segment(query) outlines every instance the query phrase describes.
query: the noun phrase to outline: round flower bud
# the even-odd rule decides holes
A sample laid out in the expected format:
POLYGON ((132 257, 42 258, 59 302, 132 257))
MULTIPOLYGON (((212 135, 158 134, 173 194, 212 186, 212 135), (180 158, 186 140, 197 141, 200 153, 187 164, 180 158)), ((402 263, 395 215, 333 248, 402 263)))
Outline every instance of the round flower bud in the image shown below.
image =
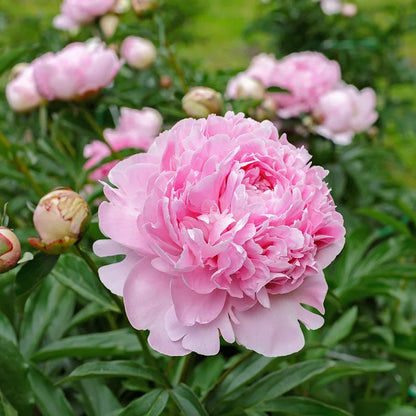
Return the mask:
POLYGON ((99 21, 100 28, 106 38, 111 38, 115 33, 117 29, 119 23, 119 19, 116 15, 112 14, 109 14, 102 16, 99 21))
POLYGON ((132 0, 132 7, 134 11, 137 15, 140 15, 146 12, 156 9, 158 5, 158 1, 156 0, 132 0))
POLYGON ((209 114, 213 113, 218 114, 222 113, 223 106, 222 97, 220 93, 210 88, 206 87, 196 87, 191 90, 183 97, 182 102, 182 106, 185 113, 192 117, 203 118, 207 117, 209 114))
POLYGON ((68 188, 58 188, 53 191, 45 195, 39 202, 34 212, 33 221, 40 238, 31 238, 28 240, 31 245, 41 250, 50 254, 59 254, 81 239, 89 225, 90 219, 90 212, 88 204, 80 195, 68 188))
POLYGON ((130 9, 130 0, 117 0, 114 4, 110 11, 111 11, 118 14, 122 14, 126 12, 130 9))
POLYGON ((358 10, 357 5, 352 3, 344 3, 342 6, 341 13, 343 16, 348 17, 352 17, 356 15, 358 10))
POLYGON ((156 58, 157 54, 156 48, 150 40, 144 38, 133 36, 128 36, 123 42, 121 48, 121 55, 125 60, 129 66, 139 70, 147 68, 152 65, 156 58))
POLYGON ((15 234, 9 229, 5 227, 0 227, 0 273, 3 273, 13 268, 17 263, 20 258, 21 254, 21 248, 20 243, 15 234))

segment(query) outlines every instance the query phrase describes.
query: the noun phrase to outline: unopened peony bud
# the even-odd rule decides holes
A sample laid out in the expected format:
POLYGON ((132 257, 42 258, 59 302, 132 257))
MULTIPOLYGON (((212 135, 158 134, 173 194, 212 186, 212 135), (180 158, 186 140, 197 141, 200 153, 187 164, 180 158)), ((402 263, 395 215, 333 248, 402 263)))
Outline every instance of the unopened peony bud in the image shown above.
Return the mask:
POLYGON ((160 87, 166 89, 170 88, 172 85, 172 78, 167 75, 162 75, 159 82, 160 87))
POLYGON ((130 0, 117 0, 111 10, 113 12, 118 14, 122 14, 126 12, 130 9, 130 0))
POLYGON ((109 14, 102 16, 99 21, 99 23, 101 30, 106 38, 111 38, 115 33, 117 29, 119 23, 119 19, 116 15, 112 14, 109 14))
POLYGON ((213 113, 218 114, 222 113, 223 106, 222 97, 220 93, 210 88, 206 87, 196 87, 191 90, 183 97, 182 102, 183 109, 190 117, 204 118, 213 113))
POLYGON ((68 188, 57 188, 57 189, 45 195, 39 202, 34 212, 33 221, 40 238, 32 238, 28 239, 29 243, 40 250, 50 254, 58 254, 63 252, 80 239, 85 232, 89 225, 90 219, 90 212, 88 204, 80 195, 68 188))
POLYGON ((344 3, 342 6, 341 13, 343 16, 348 17, 352 17, 356 15, 358 10, 357 5, 356 5, 352 3, 344 3))
POLYGON ((128 65, 136 69, 144 69, 150 66, 155 61, 157 53, 156 48, 150 40, 144 38, 133 36, 128 36, 123 42, 121 48, 121 56, 124 58, 128 65))
POLYGON ((146 12, 156 9, 158 5, 158 0, 132 0, 132 5, 134 12, 138 15, 140 15, 146 12))
POLYGON ((17 263, 20 258, 21 254, 21 248, 20 243, 15 234, 9 229, 5 227, 0 227, 0 273, 3 273, 13 268, 17 263))
POLYGON ((253 77, 247 76, 241 76, 238 83, 237 88, 237 99, 245 99, 262 100, 265 96, 265 89, 261 82, 253 77))

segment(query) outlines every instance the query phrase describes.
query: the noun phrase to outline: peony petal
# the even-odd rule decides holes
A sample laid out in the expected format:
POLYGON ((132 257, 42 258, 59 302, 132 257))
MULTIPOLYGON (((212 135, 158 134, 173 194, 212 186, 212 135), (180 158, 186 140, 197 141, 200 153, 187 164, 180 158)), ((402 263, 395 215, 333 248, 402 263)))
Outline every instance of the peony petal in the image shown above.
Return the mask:
POLYGON ((190 289, 184 282, 182 279, 178 278, 172 281, 171 286, 171 291, 172 299, 178 319, 185 325, 190 326, 198 323, 205 324, 211 322, 217 318, 224 306, 227 295, 226 291, 220 290, 215 290, 208 294, 199 294, 190 289))
POLYGON ((233 324, 237 341, 244 346, 266 356, 282 356, 291 354, 300 350, 304 345, 304 337, 299 322, 303 322, 307 328, 316 329, 323 325, 324 321, 322 317, 303 308, 302 304, 306 304, 314 307, 323 313, 324 309, 323 303, 327 288, 324 276, 322 272, 316 275, 307 277, 302 285, 294 291, 288 294, 271 296, 271 305, 269 310, 258 304, 246 311, 234 311, 239 324, 233 324))

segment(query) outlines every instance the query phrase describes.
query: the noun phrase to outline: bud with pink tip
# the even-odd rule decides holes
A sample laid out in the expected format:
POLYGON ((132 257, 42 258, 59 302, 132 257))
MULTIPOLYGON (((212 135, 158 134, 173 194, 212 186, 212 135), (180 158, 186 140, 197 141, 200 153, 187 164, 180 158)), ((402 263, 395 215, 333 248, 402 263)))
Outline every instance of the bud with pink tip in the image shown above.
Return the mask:
POLYGON ((6 88, 6 97, 9 104, 12 109, 17 112, 24 112, 29 111, 39 106, 42 102, 42 98, 37 89, 33 73, 33 65, 20 63, 13 68, 11 75, 12 79, 8 84, 6 88))
POLYGON ((132 7, 135 12, 137 15, 141 15, 146 12, 151 11, 156 9, 158 5, 158 0, 132 0, 132 7))
POLYGON ((29 243, 36 248, 49 254, 59 254, 63 252, 82 238, 89 225, 90 219, 90 212, 88 204, 80 195, 68 188, 57 188, 44 196, 39 202, 34 212, 33 221, 40 238, 28 238, 29 243))
POLYGON ((16 265, 20 258, 21 254, 21 248, 20 243, 15 234, 9 229, 5 227, 0 227, 0 273, 6 272, 16 266, 16 265))
POLYGON ((128 36, 123 42, 121 48, 121 55, 125 60, 129 66, 139 70, 147 68, 152 65, 156 58, 157 54, 156 48, 150 40, 144 38, 133 36, 128 36))
POLYGON ((232 98, 237 99, 246 99, 261 100, 265 98, 266 91, 263 85, 259 80, 244 73, 240 73, 235 77, 230 80, 227 86, 227 95, 232 98))
POLYGON ((200 86, 192 89, 183 97, 182 102, 182 106, 185 113, 192 117, 204 118, 213 113, 218 114, 222 113, 223 106, 222 97, 220 93, 210 88, 200 86))
POLYGON ((342 6, 341 13, 343 16, 348 17, 352 17, 356 15, 358 10, 357 5, 352 3, 344 3, 342 6))

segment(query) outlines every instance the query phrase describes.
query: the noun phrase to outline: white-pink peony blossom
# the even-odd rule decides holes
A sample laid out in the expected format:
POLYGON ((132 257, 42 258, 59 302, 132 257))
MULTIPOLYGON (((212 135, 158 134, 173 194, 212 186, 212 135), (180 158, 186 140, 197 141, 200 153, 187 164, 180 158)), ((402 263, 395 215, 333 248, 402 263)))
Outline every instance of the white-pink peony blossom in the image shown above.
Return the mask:
POLYGON ((25 65, 19 64, 20 68, 16 77, 10 81, 6 87, 6 97, 9 104, 12 109, 17 112, 24 112, 29 111, 39 106, 42 102, 42 98, 37 89, 33 73, 33 65, 25 65))
POLYGON ((61 14, 54 18, 53 25, 57 28, 63 30, 69 30, 78 28, 79 26, 87 24, 91 22, 96 18, 105 14, 112 8, 115 3, 115 0, 64 0, 61 6, 61 14))
POLYGON ((276 129, 270 121, 260 123, 229 112, 223 117, 211 115, 206 119, 185 119, 155 139, 148 152, 135 155, 117 164, 110 172, 109 180, 114 186, 104 185, 104 191, 108 201, 99 206, 99 222, 101 230, 110 239, 96 242, 93 249, 98 256, 125 255, 124 261, 99 268, 100 280, 114 293, 123 297, 129 320, 135 328, 151 330, 148 340, 152 348, 169 355, 183 355, 193 351, 207 355, 218 354, 220 334, 227 342, 237 342, 268 357, 292 354, 305 345, 300 322, 311 330, 323 325, 323 317, 303 307, 308 304, 322 313, 327 285, 322 271, 343 248, 345 232, 342 217, 336 210, 324 178, 327 172, 320 167, 310 167, 310 156, 306 150, 289 144, 283 135, 280 139, 276 129))
POLYGON ((334 90, 321 97, 319 104, 315 110, 315 116, 320 122, 316 127, 316 132, 321 135, 334 141, 335 143, 344 145, 349 144, 356 133, 363 132, 370 128, 377 119, 378 115, 375 109, 376 103, 376 96, 374 90, 370 88, 365 88, 360 91, 355 87, 351 85, 346 85, 334 90))
POLYGON ((121 63, 113 50, 106 48, 104 44, 94 41, 83 43, 78 42, 70 44, 58 53, 48 53, 35 60, 33 64, 34 68, 34 75, 37 88, 41 95, 49 101, 56 100, 61 100, 65 101, 86 99, 111 83, 119 70, 121 63))
POLYGON ((279 87, 288 90, 288 93, 274 93, 273 96, 276 101, 278 108, 278 115, 282 118, 296 117, 303 113, 309 113, 318 103, 320 98, 325 94, 336 87, 341 81, 341 72, 339 64, 336 61, 330 60, 320 53, 307 51, 305 52, 293 53, 278 61, 276 68, 272 75, 271 81, 271 85, 279 87))
MULTIPOLYGON (((104 129, 104 137, 113 150, 118 151, 127 148, 133 148, 147 150, 152 143, 154 138, 159 134, 162 126, 162 117, 158 111, 152 108, 145 108, 141 110, 126 108, 121 108, 121 115, 116 129, 104 129)), ((103 159, 111 155, 111 149, 103 142, 99 141, 94 141, 84 147, 84 157, 88 159, 84 166, 85 169, 89 169, 97 165, 103 159)), ((97 181, 106 178, 110 170, 117 162, 113 161, 104 164, 93 171, 90 175, 90 179, 97 181)))

